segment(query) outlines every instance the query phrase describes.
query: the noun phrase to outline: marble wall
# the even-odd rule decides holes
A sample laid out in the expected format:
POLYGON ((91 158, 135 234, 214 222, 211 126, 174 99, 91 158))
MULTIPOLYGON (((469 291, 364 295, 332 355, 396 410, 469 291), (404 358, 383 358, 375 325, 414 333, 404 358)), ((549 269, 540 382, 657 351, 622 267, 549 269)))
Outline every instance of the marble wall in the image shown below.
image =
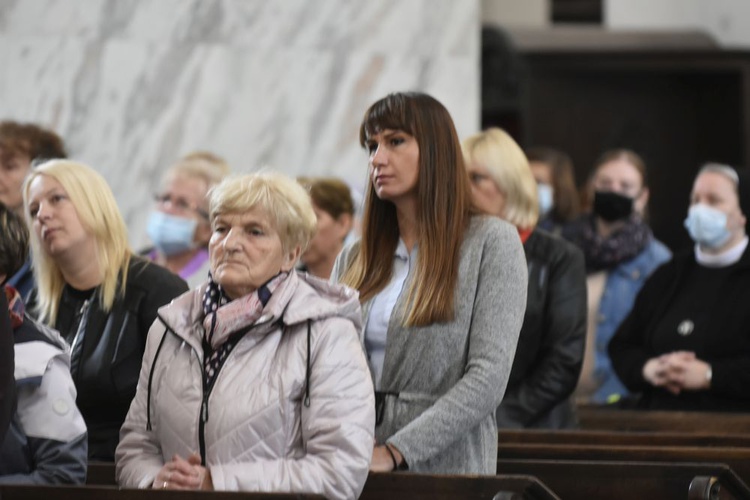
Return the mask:
POLYGON ((208 149, 225 157, 235 171, 247 172, 265 165, 292 175, 339 175, 355 186, 363 186, 367 158, 357 143, 358 125, 367 106, 391 90, 422 90, 440 99, 452 113, 460 135, 472 134, 479 125, 479 0, 282 0, 0 0, 0 118, 39 122, 53 128, 65 138, 71 156, 96 167, 110 181, 130 229, 131 243, 137 248, 145 243, 145 222, 161 171, 180 155, 196 149, 208 149))

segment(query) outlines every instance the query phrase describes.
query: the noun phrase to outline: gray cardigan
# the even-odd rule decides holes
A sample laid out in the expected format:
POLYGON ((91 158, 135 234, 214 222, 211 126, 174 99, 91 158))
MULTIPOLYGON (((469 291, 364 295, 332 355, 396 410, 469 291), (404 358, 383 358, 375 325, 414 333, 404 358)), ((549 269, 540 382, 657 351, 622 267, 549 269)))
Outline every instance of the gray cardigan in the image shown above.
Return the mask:
MULTIPOLYGON (((381 385, 381 390, 391 394, 386 396, 382 422, 375 430, 377 443, 390 442, 401 451, 411 471, 444 474, 481 474, 492 475, 496 473, 497 435, 495 411, 502 399, 512 365, 526 305, 527 275, 524 251, 515 227, 495 217, 474 216, 467 230, 461 250, 458 287, 456 291, 456 316, 453 322, 406 328, 399 321, 415 266, 411 266, 403 291, 389 323, 381 385)), ((339 255, 332 274, 332 280, 340 279, 360 243, 354 242, 339 255)), ((366 325, 371 301, 362 305, 366 325)))

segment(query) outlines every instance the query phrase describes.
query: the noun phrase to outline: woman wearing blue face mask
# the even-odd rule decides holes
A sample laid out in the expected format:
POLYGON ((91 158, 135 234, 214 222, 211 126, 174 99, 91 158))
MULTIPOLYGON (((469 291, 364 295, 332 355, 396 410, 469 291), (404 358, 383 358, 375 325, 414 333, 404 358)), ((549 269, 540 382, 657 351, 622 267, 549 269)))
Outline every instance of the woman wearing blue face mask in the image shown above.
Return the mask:
POLYGON ((208 204, 207 195, 210 189, 221 181, 229 172, 229 166, 220 158, 208 152, 195 152, 184 157, 168 170, 162 179, 160 192, 156 196, 156 206, 149 216, 147 232, 153 246, 141 253, 150 260, 165 267, 185 280, 192 289, 206 281, 209 267, 207 246, 211 233, 208 217, 208 204))
POLYGON ((565 227, 580 215, 580 203, 579 196, 576 186, 572 161, 568 155, 561 151, 546 147, 536 147, 525 150, 533 176, 537 183, 539 211, 539 219, 538 227, 559 236, 565 227))
POLYGON ((746 214, 750 213, 750 177, 726 166, 709 163, 701 169, 694 183, 688 215, 685 225, 695 243, 694 249, 676 256, 673 261, 656 271, 643 287, 628 318, 624 321, 609 345, 609 353, 617 374, 630 390, 643 394, 639 402, 643 408, 665 410, 732 411, 750 412, 750 310, 747 306, 750 295, 750 254, 747 250, 748 243, 746 214))

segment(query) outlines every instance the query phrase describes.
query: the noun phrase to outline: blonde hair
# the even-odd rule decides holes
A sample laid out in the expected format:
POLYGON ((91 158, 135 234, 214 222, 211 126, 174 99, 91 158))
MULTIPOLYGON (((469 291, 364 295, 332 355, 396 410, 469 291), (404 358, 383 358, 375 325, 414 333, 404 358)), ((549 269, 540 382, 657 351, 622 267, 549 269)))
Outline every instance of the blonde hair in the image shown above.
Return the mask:
MULTIPOLYGON (((29 211, 29 191, 31 183, 38 177, 47 176, 59 182, 71 201, 83 227, 94 240, 99 271, 102 280, 99 286, 99 303, 105 312, 110 310, 117 295, 125 293, 128 266, 132 253, 128 245, 126 226, 117 206, 113 193, 104 178, 90 167, 84 164, 68 160, 53 160, 38 165, 26 179, 23 187, 24 213, 28 226, 32 226, 32 217, 29 211)), ((65 283, 62 272, 53 258, 44 251, 37 235, 31 230, 31 244, 34 262, 34 272, 38 288, 38 308, 40 319, 52 325, 56 322, 60 301, 65 283)))
POLYGON ((207 190, 219 183, 230 173, 230 168, 224 159, 212 153, 204 151, 197 151, 187 154, 181 158, 167 170, 162 179, 163 185, 168 180, 175 177, 184 176, 201 179, 207 184, 207 190))
POLYGON ((258 207, 270 217, 280 238, 285 253, 299 246, 302 252, 306 249, 317 228, 317 220, 310 197, 305 189, 293 179, 279 173, 264 172, 229 177, 213 188, 209 194, 209 213, 212 226, 217 216, 229 213, 243 213, 258 207))
POLYGON ((492 179, 505 196, 505 207, 502 217, 509 222, 519 228, 526 229, 534 227, 538 220, 539 214, 537 185, 532 173, 527 159, 523 151, 510 135, 500 128, 491 128, 467 138, 462 142, 462 146, 465 162, 468 166, 473 163, 486 167, 492 179))

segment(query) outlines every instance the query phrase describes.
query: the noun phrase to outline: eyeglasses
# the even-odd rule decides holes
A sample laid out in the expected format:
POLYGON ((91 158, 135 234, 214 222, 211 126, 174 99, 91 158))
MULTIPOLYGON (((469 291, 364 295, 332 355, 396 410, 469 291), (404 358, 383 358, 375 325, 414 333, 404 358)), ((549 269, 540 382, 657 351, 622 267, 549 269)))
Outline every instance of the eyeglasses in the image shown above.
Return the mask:
POLYGON ((209 213, 200 208, 195 204, 190 202, 183 198, 179 197, 174 197, 169 194, 158 194, 153 197, 158 204, 163 205, 169 204, 174 208, 181 212, 194 212, 209 221, 209 213))

